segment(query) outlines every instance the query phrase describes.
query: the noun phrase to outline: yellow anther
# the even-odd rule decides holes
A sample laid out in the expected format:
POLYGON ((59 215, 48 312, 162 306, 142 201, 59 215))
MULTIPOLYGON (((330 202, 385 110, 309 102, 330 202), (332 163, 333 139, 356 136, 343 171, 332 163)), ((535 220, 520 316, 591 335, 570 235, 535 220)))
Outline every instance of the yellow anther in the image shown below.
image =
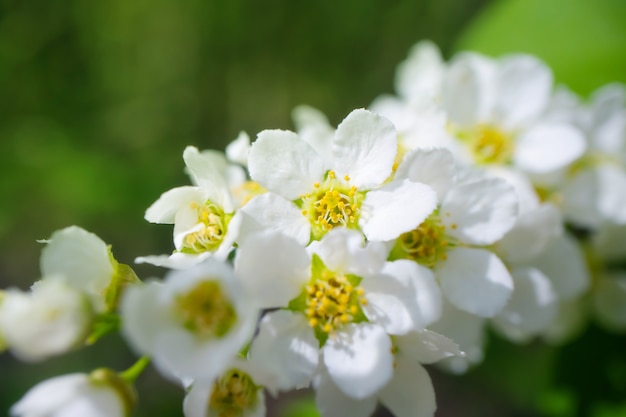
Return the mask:
POLYGON ((328 324, 325 324, 322 328, 323 331, 327 333, 331 332, 332 328, 331 324, 327 323, 328 324))
POLYGON ((328 176, 330 179, 334 179, 336 174, 335 173, 333 170, 329 170, 331 171, 328 171, 328 176))
POLYGON ((356 293, 358 296, 362 296, 364 293, 364 289, 360 287, 358 289, 357 287, 356 293))
POLYGON ((303 210, 301 211, 302 215, 306 216, 308 213, 308 211, 307 210, 303 210))
POLYGON ((457 225, 456 223, 452 223, 451 226, 452 229, 457 229, 457 225))
POLYGON ((309 325, 312 327, 316 327, 318 324, 319 323, 317 319, 315 318, 311 318, 309 321, 309 325))
POLYGON ((314 185, 315 188, 319 188, 320 187, 320 183, 319 182, 315 182, 314 185))
POLYGON ((351 314, 355 314, 358 313, 358 307, 356 305, 352 305, 351 307, 350 305, 350 312, 351 314))
POLYGON ((350 176, 346 174, 344 177, 345 182, 346 181, 350 181, 350 176))
POLYGON ((361 298, 360 301, 361 305, 367 305, 368 302, 366 298, 361 298))

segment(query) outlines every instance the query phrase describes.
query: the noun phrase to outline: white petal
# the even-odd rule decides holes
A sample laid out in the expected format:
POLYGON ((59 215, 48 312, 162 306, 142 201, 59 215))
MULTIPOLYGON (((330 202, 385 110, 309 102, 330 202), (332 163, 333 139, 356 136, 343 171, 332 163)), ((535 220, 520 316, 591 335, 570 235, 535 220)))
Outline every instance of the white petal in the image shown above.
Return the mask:
POLYGON ((538 174, 543 174, 563 168, 577 159, 583 154, 586 148, 586 143, 583 135, 579 130, 570 125, 557 123, 551 124, 545 123, 536 125, 520 134, 516 140, 516 149, 513 157, 515 165, 527 172, 538 174))
POLYGON ((126 340, 135 351, 140 354, 151 354, 160 328, 158 322, 168 320, 162 308, 159 304, 161 297, 159 296, 162 283, 153 281, 149 281, 141 286, 133 286, 126 289, 123 294, 120 301, 120 312, 122 319, 122 333, 126 340))
POLYGON ((395 179, 407 178, 415 182, 426 184, 435 190, 440 201, 453 184, 456 176, 456 172, 454 160, 452 153, 445 149, 439 149, 438 148, 425 150, 418 149, 406 155, 396 171, 395 179))
POLYGON ((45 416, 60 409, 80 394, 81 389, 89 383, 87 374, 73 373, 54 377, 41 382, 33 387, 15 404, 11 407, 10 414, 13 416, 45 416))
POLYGON ((533 261, 534 266, 540 269, 551 281, 554 289, 561 299, 570 299, 583 293, 588 288, 590 281, 589 273, 585 261, 584 255, 577 241, 572 237, 567 234, 565 234, 556 238, 546 247, 541 255, 533 261))
POLYGON ((207 413, 213 387, 213 383, 199 383, 197 382, 192 385, 190 390, 187 393, 183 401, 183 409, 185 417, 207 417, 207 413))
POLYGON ((42 251, 40 262, 41 271, 43 276, 61 274, 67 282, 86 292, 91 296, 95 306, 99 310, 104 309, 104 292, 108 286, 115 272, 109 256, 107 245, 96 235, 76 226, 72 226, 53 233, 47 245, 42 251))
POLYGON ((340 331, 329 337, 323 349, 323 359, 332 380, 346 395, 356 399, 363 399, 373 394, 389 381, 393 373, 393 356, 391 352, 391 340, 382 327, 367 323, 360 324, 348 324, 340 331))
POLYGON ((298 296, 303 289, 310 276, 311 261, 305 249, 294 239, 285 235, 270 231, 253 234, 239 246, 235 260, 235 270, 244 283, 255 296, 255 302, 261 308, 286 307, 290 300, 298 296))
POLYGON ((398 349, 402 356, 408 358, 412 361, 416 361, 423 364, 429 364, 437 362, 443 359, 455 356, 462 357, 466 356, 460 349, 459 345, 451 339, 439 333, 429 330, 425 330, 417 332, 413 332, 395 338, 398 349))
POLYGON ((193 203, 200 205, 204 204, 207 198, 206 192, 199 187, 189 186, 185 186, 172 189, 162 194, 157 201, 152 204, 146 211, 145 216, 146 220, 153 223, 168 224, 174 224, 176 213, 183 207, 193 203))
POLYGON ((435 191, 426 185, 408 180, 391 182, 380 188, 369 192, 362 204, 359 224, 369 241, 385 241, 392 240, 413 229, 423 222, 436 207, 437 199, 435 191))
POLYGON ((477 123, 485 121, 493 106, 494 94, 495 63, 491 60, 478 54, 470 53, 462 53, 452 61, 446 74, 443 92, 443 102, 451 121, 456 124, 463 126, 472 126, 477 123))
POLYGON ((548 278, 539 270, 532 268, 514 268, 512 272, 515 288, 511 298, 506 306, 494 319, 494 323, 501 332, 513 341, 522 342, 537 334, 549 326, 555 318, 557 311, 557 297, 548 278))
POLYGON ((292 117, 300 138, 311 146, 324 160, 332 161, 332 142, 335 131, 330 125, 326 116, 319 110, 307 105, 299 105, 294 108, 292 112, 292 117))
POLYGON ((388 256, 389 250, 385 245, 379 242, 370 242, 366 244, 365 240, 361 233, 354 230, 342 228, 335 228, 329 232, 319 241, 313 241, 307 248, 310 254, 316 253, 319 256, 329 270, 338 271, 349 273, 359 276, 378 273, 383 267, 388 256))
POLYGON ((509 130, 518 128, 537 118, 547 105, 552 89, 552 74, 549 67, 534 56, 518 54, 505 57, 500 63, 498 71, 498 93, 497 100, 494 110, 494 118, 499 121, 509 130))
POLYGON ((596 315, 600 323, 609 329, 615 331, 623 331, 626 327, 626 274, 622 273, 620 274, 613 274, 600 277, 597 281, 596 285, 592 294, 593 298, 592 300, 596 315))
POLYGON ((553 238, 560 235, 563 231, 562 218, 557 208, 551 204, 543 204, 536 209, 520 214, 515 225, 500 241, 496 243, 496 251, 502 258, 509 262, 522 262, 529 261, 540 254, 553 238))
POLYGON ((314 183, 321 180, 325 171, 325 167, 322 160, 313 149, 293 132, 277 130, 266 130, 259 133, 257 140, 253 143, 249 153, 248 161, 251 178, 267 189, 281 195, 289 200, 295 200, 301 195, 313 189, 314 183))
POLYGON ((446 233, 458 239, 462 242, 480 245, 489 245, 501 238, 512 228, 516 220, 518 207, 517 197, 512 187, 504 180, 496 178, 457 185, 449 191, 442 202, 440 211, 442 223, 446 228, 446 233))
POLYGON ((608 219, 612 222, 619 224, 626 224, 626 172, 623 167, 619 167, 606 164, 598 167, 597 172, 598 183, 600 187, 599 194, 598 208, 604 219, 608 219))
POLYGON ((306 245, 310 242, 311 226, 308 220, 301 212, 295 204, 274 193, 269 192, 253 198, 244 207, 239 210, 242 214, 242 222, 240 232, 240 242, 244 240, 253 233, 267 229, 282 233, 294 238, 301 245, 306 245))
POLYGON ((543 337, 549 343, 561 345, 572 340, 587 328, 589 316, 588 303, 586 299, 578 298, 563 301, 558 304, 558 310, 556 318, 544 332, 543 337))
POLYGON ((438 48, 432 41, 421 41, 410 49, 407 59, 400 63, 396 71, 395 84, 396 91, 402 96, 406 98, 419 97, 437 97, 440 93, 441 85, 445 71, 445 64, 438 48))
POLYGON ((457 309, 450 303, 444 302, 444 307, 441 319, 430 327, 430 329, 448 337, 458 344, 465 355, 455 355, 441 360, 438 364, 455 373, 462 373, 468 370, 470 365, 481 362, 483 358, 483 347, 485 340, 484 328, 486 321, 485 319, 462 311, 457 309))
POLYGON ((251 146, 250 139, 247 133, 241 131, 236 139, 229 143, 226 147, 225 151, 227 158, 231 161, 236 162, 244 166, 247 166, 248 154, 251 146))
POLYGON ((351 112, 338 126, 333 143, 333 153, 334 157, 333 166, 339 178, 349 175, 351 184, 363 189, 370 189, 381 184, 388 178, 392 171, 392 167, 397 151, 397 136, 394 125, 388 120, 365 109, 358 109, 351 112))
POLYGON ((405 290, 402 296, 406 301, 406 305, 410 307, 410 312, 414 322, 415 330, 421 330, 440 318, 442 306, 441 293, 432 271, 412 261, 406 260, 400 260, 392 262, 388 262, 382 272, 388 276, 393 276, 395 280, 401 283, 405 290))
POLYGON ((171 255, 153 255, 137 257, 134 262, 140 264, 145 263, 161 267, 165 267, 171 269, 184 269, 189 268, 200 263, 206 259, 212 256, 212 252, 204 252, 200 254, 189 254, 180 252, 176 252, 171 255))
POLYGON ((513 281, 506 267, 496 255, 486 250, 481 249, 459 248, 448 251, 446 260, 440 263, 435 271, 440 281, 443 293, 457 308, 484 317, 492 317, 500 311, 506 304, 513 290, 513 281))
POLYGON ((427 372, 420 364, 414 361, 406 359, 398 355, 396 360, 397 364, 393 378, 388 385, 383 388, 380 393, 380 401, 392 412, 395 417, 433 417, 437 407, 436 402, 434 388, 427 372))
POLYGON ((285 310, 280 310, 265 315, 261 321, 258 334, 253 341, 250 352, 250 360, 255 365, 273 377, 273 381, 267 381, 267 387, 273 390, 284 390, 307 387, 318 364, 319 351, 317 340, 304 315, 285 310))
POLYGON ((375 409, 377 404, 377 396, 372 396, 358 400, 345 395, 334 383, 330 378, 327 372, 324 369, 316 379, 316 385, 315 383, 316 395, 315 402, 320 415, 327 417, 367 417, 371 416, 375 409))

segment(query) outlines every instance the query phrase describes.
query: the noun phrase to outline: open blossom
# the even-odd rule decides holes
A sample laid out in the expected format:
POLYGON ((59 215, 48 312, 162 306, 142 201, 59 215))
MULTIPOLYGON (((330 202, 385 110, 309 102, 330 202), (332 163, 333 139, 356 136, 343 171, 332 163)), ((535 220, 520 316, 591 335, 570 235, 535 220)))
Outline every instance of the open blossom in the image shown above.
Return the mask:
POLYGON ((32 388, 11 408, 10 413, 12 417, 76 417, 80 416, 99 417, 129 417, 135 404, 134 391, 129 384, 108 370, 103 369, 94 371, 90 374, 77 373, 54 377, 38 384, 32 388))
POLYGON ((364 246, 361 233, 339 228, 328 233, 319 241, 313 242, 308 249, 310 255, 291 238, 276 234, 258 235, 244 242, 235 261, 237 269, 244 278, 256 287, 278 288, 278 295, 267 290, 258 294, 272 296, 276 306, 289 308, 265 314, 250 351, 251 359, 277 377, 272 388, 280 390, 307 386, 318 364, 324 364, 332 380, 346 395, 356 398, 366 398, 387 383, 393 374, 392 335, 402 335, 414 330, 420 330, 439 317, 440 295, 431 272, 410 261, 385 262, 387 252, 383 245, 374 243, 364 246), (270 254, 265 254, 263 262, 258 255, 260 249, 271 244, 275 253, 280 254, 280 261, 270 254))
POLYGON ((91 328, 93 313, 88 297, 80 291, 72 287, 61 279, 49 279, 36 282, 32 287, 30 292, 25 292, 15 289, 9 289, 4 292, 0 305, 0 333, 5 344, 18 358, 28 361, 40 361, 55 355, 62 354, 81 345, 91 328))
POLYGON ((169 272, 164 282, 151 281, 142 286, 129 288, 122 299, 121 310, 123 321, 122 331, 128 342, 140 353, 151 356, 155 364, 166 376, 211 381, 223 370, 231 357, 237 353, 252 336, 257 314, 254 302, 246 291, 241 287, 229 266, 214 259, 210 259, 189 269, 169 272))
POLYGON ((468 171, 461 171, 457 174, 452 155, 444 149, 416 150, 406 155, 395 175, 430 185, 438 194, 437 208, 414 229, 404 233, 393 242, 390 258, 410 260, 433 270, 441 287, 443 295, 458 309, 483 317, 492 317, 505 306, 513 289, 513 281, 505 265, 488 247, 503 237, 513 226, 517 217, 518 201, 512 187, 503 180, 468 171))
POLYGON ((238 357, 231 361, 224 372, 213 381, 193 382, 184 399, 183 408, 185 417, 222 417, 227 416, 250 417, 265 417, 266 412, 263 382, 265 378, 265 374, 251 363, 238 357))
POLYGON ((170 256, 146 256, 137 258, 136 262, 145 262, 173 268, 184 268, 198 263, 209 257, 215 257, 224 261, 232 249, 239 230, 239 217, 236 212, 238 205, 237 199, 233 194, 234 189, 245 182, 245 174, 242 168, 233 164, 229 164, 222 154, 212 151, 199 152, 197 148, 190 146, 184 150, 183 158, 194 185, 178 187, 165 192, 159 199, 148 208, 145 214, 146 220, 155 223, 174 224, 173 238, 176 251, 170 256))
POLYGON ((362 109, 351 112, 342 122, 327 143, 319 143, 314 147, 293 132, 274 130, 260 132, 257 139, 252 145, 248 160, 251 178, 270 192, 252 199, 242 210, 246 215, 244 222, 244 235, 265 228, 273 228, 294 237, 301 244, 306 245, 312 240, 317 240, 337 226, 360 230, 369 240, 382 241, 391 239, 419 224, 434 207, 435 199, 433 191, 427 186, 409 181, 386 182, 391 175, 397 151, 397 134, 391 122, 371 112, 362 109))
POLYGON ((436 408, 435 391, 429 376, 422 364, 431 364, 447 358, 464 356, 457 345, 451 340, 433 331, 426 330, 418 332, 412 332, 406 335, 394 337, 393 355, 394 359, 394 374, 390 381, 377 392, 370 396, 362 399, 354 399, 344 394, 333 382, 325 368, 318 370, 314 382, 316 393, 316 405, 322 417, 339 417, 349 415, 353 417, 367 417, 373 413, 379 401, 397 417, 430 417, 434 415, 436 408))

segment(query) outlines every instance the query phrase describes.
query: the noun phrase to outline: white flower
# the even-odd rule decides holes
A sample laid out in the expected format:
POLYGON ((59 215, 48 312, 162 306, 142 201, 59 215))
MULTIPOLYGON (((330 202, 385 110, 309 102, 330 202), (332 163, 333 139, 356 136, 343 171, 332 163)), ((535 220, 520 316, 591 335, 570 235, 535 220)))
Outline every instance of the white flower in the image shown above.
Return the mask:
POLYGON ((84 340, 91 328, 93 313, 88 298, 82 293, 60 279, 50 279, 37 282, 32 286, 32 291, 27 293, 14 289, 5 290, 0 306, 0 333, 9 349, 20 359, 28 361, 41 361, 51 356, 64 353, 79 346, 84 340))
POLYGON ((46 279, 52 276, 62 279, 71 286, 82 291, 89 296, 96 312, 115 309, 116 297, 107 300, 107 291, 115 291, 114 286, 123 283, 117 281, 124 278, 124 274, 134 275, 127 266, 119 264, 113 257, 105 242, 96 235, 76 226, 71 226, 54 232, 48 240, 42 241, 47 244, 42 251, 40 262, 42 276, 46 279))
POLYGON ((215 381, 207 382, 194 382, 184 398, 183 408, 185 417, 220 417, 227 416, 250 417, 262 417, 266 416, 265 399, 263 385, 263 372, 258 370, 253 364, 240 358, 235 358, 226 369, 215 381))
POLYGON ((423 328, 439 317, 440 295, 432 274, 429 270, 409 261, 385 262, 387 252, 381 244, 372 243, 363 247, 363 238, 358 232, 344 229, 336 229, 328 233, 319 241, 313 242, 309 248, 311 255, 310 261, 297 254, 298 249, 293 249, 280 259, 272 254, 281 253, 289 247, 299 248, 293 239, 279 235, 263 234, 244 242, 236 259, 237 271, 257 288, 277 288, 277 294, 272 296, 272 302, 290 309, 269 313, 264 317, 250 351, 251 358, 276 376, 273 389, 287 389, 307 385, 319 361, 325 364, 332 379, 346 395, 356 398, 364 398, 376 391, 387 382, 393 373, 390 335, 399 335, 423 328), (263 264, 255 253, 271 245, 273 251, 265 253, 263 264), (264 265, 270 265, 270 269, 264 270, 264 265))
POLYGON ((553 81, 550 69, 538 59, 529 55, 509 55, 495 61, 479 54, 466 52, 455 57, 450 63, 443 85, 443 105, 460 141, 466 146, 470 160, 478 164, 513 165, 527 173, 544 174, 558 170, 570 164, 582 155, 586 146, 582 133, 574 126, 565 122, 544 118, 550 99, 553 81))
POLYGON ((174 243, 176 250, 172 256, 149 256, 136 258, 137 263, 145 262, 173 268, 185 268, 200 262, 205 259, 212 256, 222 260, 226 259, 232 248, 238 233, 239 219, 235 211, 238 207, 237 199, 233 194, 234 189, 245 182, 245 174, 241 167, 229 164, 221 153, 210 151, 199 152, 197 148, 190 146, 184 150, 183 157, 194 186, 177 187, 166 192, 148 208, 145 214, 146 220, 156 223, 174 224, 174 243))
POLYGON ((407 154, 396 173, 396 177, 404 177, 431 185, 436 190, 440 200, 436 211, 414 229, 403 234, 395 241, 390 255, 392 259, 408 259, 433 269, 441 286, 444 296, 459 309, 484 317, 492 317, 504 307, 513 289, 513 281, 506 267, 498 257, 484 246, 492 245, 504 236, 516 222, 518 202, 512 187, 499 178, 489 178, 481 174, 463 173, 464 181, 457 180, 453 159, 448 151, 441 149, 417 150, 407 154))
POLYGON ((434 332, 426 330, 422 332, 414 332, 394 338, 394 373, 392 379, 376 393, 366 398, 358 400, 345 395, 334 383, 326 369, 322 368, 316 376, 314 384, 316 389, 316 403, 320 414, 324 417, 340 417, 348 415, 352 417, 366 417, 371 415, 379 401, 397 417, 429 417, 434 415, 436 408, 435 393, 429 375, 421 364, 430 364, 445 358, 463 355, 458 346, 448 338, 434 332))
POLYGON ((12 417, 77 417, 81 416, 98 417, 126 417, 130 415, 135 402, 133 389, 124 381, 107 370, 96 370, 90 375, 79 373, 69 374, 52 378, 42 382, 33 387, 11 408, 10 413, 12 417))
POLYGON ((604 223, 626 224, 626 89, 623 85, 611 84, 598 89, 592 96, 591 106, 582 108, 588 113, 588 118, 579 121, 587 136, 589 148, 585 154, 566 175, 561 188, 563 196, 563 211, 567 219, 582 227, 597 229, 604 223))
POLYGON ((122 298, 121 313, 123 320, 122 332, 130 344, 140 353, 151 356, 156 366, 167 376, 192 378, 196 380, 213 380, 227 365, 229 360, 252 336, 257 313, 252 299, 239 284, 230 267, 214 259, 210 259, 189 269, 169 272, 163 283, 152 281, 140 287, 130 287, 122 298))
POLYGON ((392 172, 397 149, 396 131, 390 121, 363 109, 351 112, 338 127, 329 146, 313 147, 293 132, 273 130, 261 132, 251 149, 248 160, 251 178, 271 192, 251 200, 242 210, 246 215, 245 234, 264 228, 272 228, 293 236, 302 244, 319 239, 335 226, 362 230, 368 240, 381 241, 392 239, 420 223, 434 208, 435 201, 434 193, 428 186, 408 181, 386 182, 392 172))

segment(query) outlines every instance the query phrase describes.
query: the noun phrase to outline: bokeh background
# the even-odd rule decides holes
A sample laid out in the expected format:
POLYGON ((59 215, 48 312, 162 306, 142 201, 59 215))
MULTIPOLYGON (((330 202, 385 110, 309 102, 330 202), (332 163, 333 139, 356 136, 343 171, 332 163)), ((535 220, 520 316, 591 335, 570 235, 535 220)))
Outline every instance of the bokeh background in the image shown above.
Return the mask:
MULTIPOLYGON (((626 1, 622 0, 292 0, 119 0, 97 1, 65 0, 0 0, 0 287, 16 286, 25 289, 39 276, 40 240, 58 229, 75 223, 95 233, 111 244, 118 260, 131 264, 135 256, 170 252, 172 227, 149 224, 142 219, 145 209, 165 190, 189 183, 183 171, 182 152, 186 145, 221 149, 242 130, 253 136, 265 128, 293 129, 289 114, 294 106, 305 103, 323 110, 334 125, 354 108, 366 107, 380 94, 393 92, 394 69, 417 40, 432 39, 447 57, 467 48, 497 56, 512 51, 538 54, 553 68, 556 79, 584 96, 604 83, 626 80, 626 1)), ((574 416, 613 417, 626 416, 626 339, 593 326, 562 349, 535 343, 520 348, 491 337, 485 364, 460 378, 432 371, 439 404, 438 416, 574 416)), ((89 348, 38 364, 21 364, 8 353, 0 354, 0 416, 32 385, 54 375, 105 366, 123 370, 135 360, 119 337, 112 334, 89 348)), ((139 380, 140 406, 135 416, 181 416, 182 391, 150 369, 139 380)), ((269 403, 271 417, 314 416, 307 392, 283 396, 269 403)), ((139 265, 136 270, 142 278, 164 275, 162 270, 139 265)))

